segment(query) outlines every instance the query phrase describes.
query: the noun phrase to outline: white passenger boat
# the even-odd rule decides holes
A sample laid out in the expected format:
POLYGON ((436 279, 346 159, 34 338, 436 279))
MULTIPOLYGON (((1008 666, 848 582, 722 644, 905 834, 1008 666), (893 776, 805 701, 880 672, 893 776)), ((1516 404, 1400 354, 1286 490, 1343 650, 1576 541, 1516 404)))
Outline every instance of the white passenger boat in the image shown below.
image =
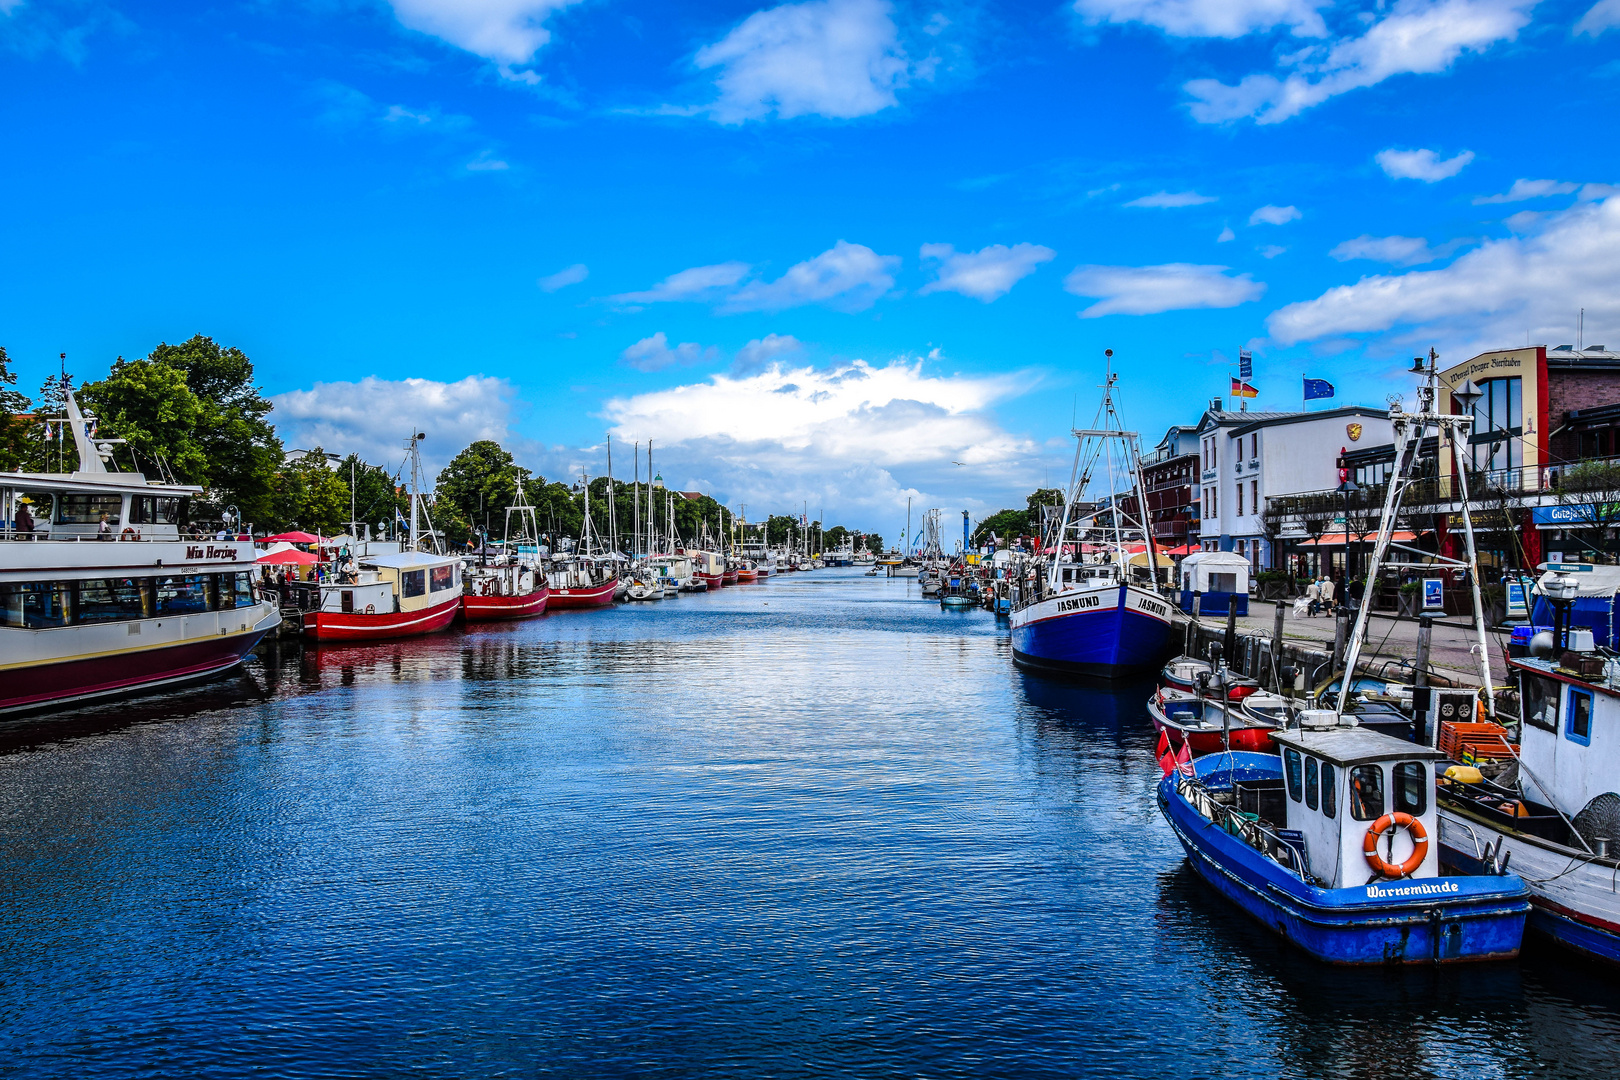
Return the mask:
POLYGON ((112 443, 91 439, 77 404, 69 393, 65 403, 81 466, 74 473, 0 473, 0 714, 32 710, 207 678, 231 671, 280 620, 277 605, 259 599, 255 591, 256 551, 248 539, 208 539, 185 535, 186 501, 202 493, 199 487, 147 481, 139 472, 110 472, 112 443))

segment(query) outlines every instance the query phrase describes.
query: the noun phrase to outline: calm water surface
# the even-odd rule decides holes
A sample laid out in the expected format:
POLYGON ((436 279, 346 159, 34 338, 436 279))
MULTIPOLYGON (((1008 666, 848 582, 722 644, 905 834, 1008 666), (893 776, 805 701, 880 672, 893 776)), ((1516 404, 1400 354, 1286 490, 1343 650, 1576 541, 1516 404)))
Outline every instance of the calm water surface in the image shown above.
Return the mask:
POLYGON ((1431 972, 1337 972, 1301 958, 1227 908, 1192 876, 1152 801, 1155 769, 1141 686, 1104 691, 1025 677, 1011 666, 1005 636, 988 614, 943 612, 911 583, 830 569, 697 596, 373 646, 268 649, 242 678, 185 693, 101 707, 0 734, 0 1067, 15 1076, 679 1076, 1608 1077, 1620 1072, 1620 983, 1552 954, 1531 951, 1520 964, 1431 972))

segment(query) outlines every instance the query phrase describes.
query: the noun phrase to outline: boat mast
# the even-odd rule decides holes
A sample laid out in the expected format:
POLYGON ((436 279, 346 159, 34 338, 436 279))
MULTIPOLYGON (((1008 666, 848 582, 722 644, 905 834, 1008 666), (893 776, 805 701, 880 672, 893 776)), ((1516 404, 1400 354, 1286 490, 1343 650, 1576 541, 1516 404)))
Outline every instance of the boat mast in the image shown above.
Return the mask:
POLYGON ((1437 352, 1431 349, 1427 358, 1418 357, 1412 371, 1426 376, 1418 391, 1418 412, 1400 412, 1398 399, 1391 405, 1390 418, 1396 444, 1396 463, 1388 482, 1378 534, 1363 584, 1362 597, 1348 645, 1335 712, 1342 722, 1345 705, 1354 685, 1353 675, 1365 640, 1371 605, 1371 589, 1391 546, 1432 560, 1436 564, 1465 570, 1470 581, 1481 674, 1489 715, 1496 719, 1494 691, 1481 595, 1467 475, 1469 462, 1462 457, 1474 422, 1473 414, 1441 412, 1437 406, 1438 385, 1437 352), (1467 559, 1459 560, 1393 542, 1393 532, 1402 495, 1417 479, 1418 459, 1424 437, 1432 426, 1446 446, 1458 480, 1467 559))
POLYGON ((610 530, 610 540, 613 552, 617 553, 619 548, 619 540, 617 531, 614 484, 612 476, 611 459, 611 433, 606 438, 607 458, 607 495, 610 530))

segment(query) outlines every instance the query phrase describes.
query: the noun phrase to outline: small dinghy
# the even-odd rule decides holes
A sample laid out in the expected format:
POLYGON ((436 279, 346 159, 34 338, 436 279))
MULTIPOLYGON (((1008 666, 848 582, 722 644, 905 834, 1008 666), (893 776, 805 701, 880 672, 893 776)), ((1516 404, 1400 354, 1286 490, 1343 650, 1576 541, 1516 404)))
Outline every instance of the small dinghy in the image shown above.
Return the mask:
POLYGON ((1238 706, 1176 690, 1165 688, 1158 691, 1149 699, 1147 707, 1155 728, 1168 740, 1169 748, 1178 751, 1185 748, 1194 756, 1216 753, 1229 749, 1257 752, 1274 752, 1271 737, 1277 725, 1247 717, 1238 706))
MULTIPOLYGON (((1185 655, 1180 655, 1167 662, 1161 671, 1161 685, 1189 693, 1197 691, 1200 675, 1212 680, 1217 675, 1209 662, 1185 655)), ((1227 681, 1227 700, 1237 701, 1260 690, 1259 682, 1226 670, 1224 674, 1227 681)), ((1213 685, 1206 691, 1206 695, 1213 694, 1213 685)))

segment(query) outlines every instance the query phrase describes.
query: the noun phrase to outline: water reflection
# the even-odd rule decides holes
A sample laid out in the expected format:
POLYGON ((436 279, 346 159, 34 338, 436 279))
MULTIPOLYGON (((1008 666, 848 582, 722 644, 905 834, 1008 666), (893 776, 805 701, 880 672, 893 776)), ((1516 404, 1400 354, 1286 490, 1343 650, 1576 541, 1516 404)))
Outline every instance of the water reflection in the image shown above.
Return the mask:
POLYGON ((1014 670, 998 623, 984 612, 944 612, 909 582, 827 571, 706 595, 369 645, 267 645, 238 680, 82 711, 0 741, 0 923, 0 1051, 19 1074, 567 1075, 1156 1076, 1605 1076, 1620 1008, 1606 982, 1551 959, 1469 970, 1340 972, 1311 963, 1214 896, 1191 873, 1154 805, 1153 737, 1141 707, 1149 689, 1057 683, 1014 670))

